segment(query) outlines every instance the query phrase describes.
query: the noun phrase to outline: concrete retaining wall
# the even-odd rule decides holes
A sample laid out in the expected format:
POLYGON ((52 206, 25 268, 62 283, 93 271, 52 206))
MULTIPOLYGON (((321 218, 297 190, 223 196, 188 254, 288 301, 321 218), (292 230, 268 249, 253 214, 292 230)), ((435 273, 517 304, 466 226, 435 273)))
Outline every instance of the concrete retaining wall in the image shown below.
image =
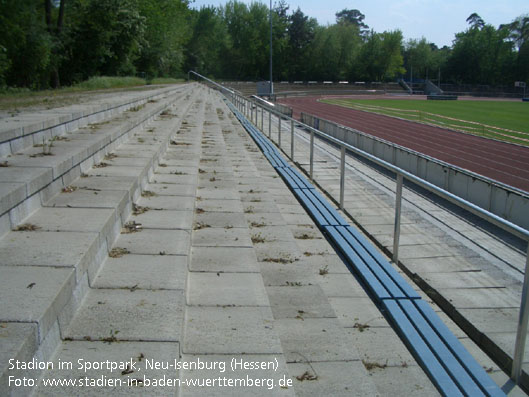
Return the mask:
POLYGON ((335 123, 302 112, 301 118, 302 122, 364 151, 382 159, 474 204, 511 222, 525 229, 529 229, 529 194, 487 178, 459 168, 395 144, 335 123))
POLYGON ((274 105, 277 111, 289 117, 292 117, 293 113, 293 109, 285 105, 283 105, 277 102, 275 102, 274 105))

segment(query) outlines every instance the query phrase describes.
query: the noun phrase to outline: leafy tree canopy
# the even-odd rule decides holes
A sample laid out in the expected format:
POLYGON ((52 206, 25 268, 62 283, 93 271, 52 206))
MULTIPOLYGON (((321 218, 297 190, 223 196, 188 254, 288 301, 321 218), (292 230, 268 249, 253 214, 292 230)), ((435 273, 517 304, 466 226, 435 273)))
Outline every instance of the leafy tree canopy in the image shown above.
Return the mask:
MULTIPOLYGON (((239 0, 231 0, 221 7, 210 6, 192 10, 189 0, 0 0, 0 85, 44 88, 70 84, 98 75, 139 75, 143 77, 181 77, 189 68, 217 78, 267 80, 270 48, 270 11, 267 3, 253 2, 248 4, 239 0)), ((476 12, 467 17, 468 29, 456 34, 452 46, 439 48, 425 38, 404 40, 401 31, 376 32, 367 26, 364 13, 357 9, 346 9, 336 12, 336 23, 321 26, 299 8, 292 10, 286 0, 278 0, 273 4, 272 15, 274 80, 332 80, 375 81, 392 80, 411 75, 419 79, 435 77, 441 72, 445 81, 480 84, 511 84, 518 80, 529 81, 529 13, 497 27, 488 24, 476 12)))

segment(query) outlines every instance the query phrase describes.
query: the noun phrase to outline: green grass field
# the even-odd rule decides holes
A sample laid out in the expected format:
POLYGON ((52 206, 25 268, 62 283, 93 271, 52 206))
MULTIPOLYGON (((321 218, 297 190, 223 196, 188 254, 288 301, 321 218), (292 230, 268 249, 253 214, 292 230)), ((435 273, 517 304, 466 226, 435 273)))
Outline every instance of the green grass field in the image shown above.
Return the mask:
POLYGON ((406 119, 453 129, 469 133, 529 146, 529 103, 524 102, 498 101, 476 101, 466 100, 462 101, 404 100, 380 99, 333 99, 321 100, 323 102, 342 106, 406 119))

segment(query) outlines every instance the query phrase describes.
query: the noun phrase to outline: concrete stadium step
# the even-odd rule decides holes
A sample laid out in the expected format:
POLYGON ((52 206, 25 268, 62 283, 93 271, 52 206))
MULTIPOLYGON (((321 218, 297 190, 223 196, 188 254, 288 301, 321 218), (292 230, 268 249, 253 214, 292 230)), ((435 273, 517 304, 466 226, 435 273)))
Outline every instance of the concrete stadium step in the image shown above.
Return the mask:
POLYGON ((118 94, 93 94, 94 98, 84 103, 46 110, 33 110, 20 112, 16 110, 12 111, 10 115, 4 115, 0 119, 0 156, 4 157, 10 154, 14 154, 35 144, 41 144, 43 140, 47 140, 56 136, 60 136, 67 132, 71 132, 88 124, 100 122, 130 109, 136 109, 150 102, 157 101, 179 91, 181 87, 167 87, 163 88, 155 88, 145 91, 125 91, 118 94))
MULTIPOLYGON (((26 219, 22 231, 9 231, 0 241, 0 254, 2 261, 0 268, 0 299, 2 303, 0 314, 2 345, 0 352, 0 394, 12 392, 25 394, 31 390, 8 387, 8 376, 28 376, 28 371, 7 371, 8 360, 13 358, 28 362, 34 357, 39 360, 49 359, 61 338, 67 338, 66 330, 82 299, 89 299, 87 292, 108 252, 134 207, 132 200, 139 198, 161 156, 171 144, 171 140, 180 127, 200 93, 200 89, 187 87, 181 97, 162 102, 163 106, 150 109, 140 117, 150 121, 145 131, 141 130, 145 122, 139 124, 139 128, 116 139, 111 153, 108 146, 103 154, 96 153, 83 168, 83 174, 72 178, 62 190, 43 203, 43 207, 26 219), (107 167, 90 168, 96 161, 93 157, 97 156, 101 159, 105 154, 107 167)), ((107 137, 120 126, 105 131, 107 137)))
MULTIPOLYGON (((133 112, 124 113, 102 122, 88 125, 55 137, 51 147, 44 148, 42 142, 15 154, 0 158, 0 163, 5 164, 0 170, 0 236, 18 225, 21 221, 69 183, 95 164, 106 165, 106 154, 145 125, 176 100, 184 101, 185 88, 180 88, 175 93, 156 95, 160 99, 147 101, 133 112)), ((153 139, 145 137, 141 140, 153 139)))
MULTIPOLYGON (((233 181, 238 188, 243 214, 247 221, 258 267, 267 293, 273 319, 272 325, 280 341, 286 368, 293 380, 295 395, 376 395, 383 386, 381 381, 373 382, 371 375, 376 364, 368 357, 362 357, 348 330, 344 329, 331 303, 330 295, 342 294, 349 297, 352 289, 361 299, 350 298, 350 305, 360 317, 359 305, 364 306, 368 297, 282 181, 240 125, 235 124, 235 130, 221 120, 226 152, 222 151, 217 158, 230 158, 233 171, 233 181)), ((222 263, 206 258, 193 249, 191 259, 192 269, 212 272, 211 279, 215 280, 228 274, 232 277, 241 277, 241 272, 256 272, 255 259, 248 258, 241 263, 222 263)), ((404 395, 415 387, 430 395, 435 395, 436 391, 408 352, 406 368, 400 376, 408 381, 396 382, 404 395)), ((210 208, 214 211, 229 211, 225 223, 219 222, 214 226, 196 231, 195 236, 214 228, 231 227, 242 210, 227 201, 240 201, 230 196, 220 207, 209 206, 205 198, 198 202, 201 208, 210 208)), ((246 286, 236 283, 229 289, 233 299, 224 303, 244 306, 237 297, 244 293, 248 297, 247 304, 260 302, 261 286, 254 282, 246 286), (246 293, 249 288, 255 292, 246 293)), ((388 345, 401 343, 397 336, 387 332, 388 345)), ((208 224, 209 219, 219 219, 206 211, 199 220, 208 224)), ((244 247, 230 247, 240 251, 252 249, 244 247)), ((211 255, 222 247, 210 247, 211 255)), ((244 235, 238 234, 237 246, 244 235)), ((233 252, 231 258, 243 257, 233 252)), ((204 173, 204 182, 211 175, 204 173)), ((387 356, 391 356, 392 349, 388 348, 387 356)), ((197 194, 207 191, 204 187, 197 194)), ((385 367, 384 360, 378 366, 385 367)), ((223 145, 216 142, 215 148, 223 145)))
MULTIPOLYGON (((59 252, 71 266, 39 266, 35 257, 29 266, 0 266, 15 270, 33 268, 50 272, 46 277, 18 280, 11 274, 5 283, 11 300, 1 300, 35 314, 32 323, 1 322, 0 332, 10 332, 9 343, 2 345, 0 362, 5 363, 3 346, 10 348, 5 357, 38 358, 75 365, 45 370, 40 379, 114 379, 131 383, 103 388, 39 387, 34 394, 48 396, 82 394, 143 395, 147 394, 210 395, 278 394, 283 395, 437 395, 435 388, 308 215, 217 94, 198 87, 185 108, 177 109, 179 118, 158 120, 155 132, 146 131, 117 146, 112 153, 119 156, 103 160, 114 165, 87 170, 67 188, 26 221, 42 227, 39 231, 9 232, 2 241, 18 233, 31 236, 25 240, 29 258, 38 251, 33 240, 37 233, 56 234, 39 244, 49 249, 39 258, 53 264, 62 238, 74 233, 87 240, 84 246, 59 252), (220 387, 151 388, 153 379, 215 379, 220 375, 234 381, 243 378, 273 378, 276 387, 269 391, 266 385, 234 388, 220 387), (128 366, 112 372, 104 368, 84 372, 76 367, 79 357, 88 362, 135 360, 142 371, 128 366), (159 363, 194 362, 225 364, 228 371, 166 368, 147 369, 146 361, 159 363), (248 363, 271 363, 276 370, 228 370, 233 359, 248 363), (38 308, 37 297, 27 298, 43 284, 49 285, 47 303, 38 308), (93 261, 79 257, 81 250, 96 252, 93 261), (281 378, 292 381, 292 386, 277 387, 281 378), (145 165, 160 154, 150 172, 145 165), (39 326, 50 328, 46 336, 40 333, 39 326), (169 142, 166 152, 154 149, 169 142)), ((24 258, 18 249, 12 254, 24 258)), ((30 390, 16 389, 21 394, 30 390)))
MULTIPOLYGON (((234 135, 234 128, 225 106, 216 95, 213 105, 217 112, 206 112, 203 132, 199 134, 200 150, 198 181, 196 193, 197 197, 186 293, 185 321, 182 345, 182 360, 191 361, 204 356, 210 361, 230 363, 233 358, 247 362, 274 362, 278 365, 277 372, 262 370, 249 372, 251 378, 272 378, 276 385, 273 394, 282 395, 293 395, 293 387, 281 389, 276 386, 282 376, 289 378, 280 341, 274 331, 274 322, 267 294, 259 270, 249 228, 244 216, 244 211, 239 192, 239 180, 234 170, 234 162, 245 158, 246 151, 241 142, 235 147, 227 144, 225 137, 234 135)), ((244 387, 226 390, 218 386, 210 389, 207 393, 234 395, 246 395, 250 392, 261 394, 257 388, 244 387)), ((183 371, 180 376, 181 381, 193 377, 216 377, 214 371, 204 372, 183 371)), ((203 395, 204 391, 184 385, 179 395, 186 396, 203 395)), ((233 381, 246 377, 249 371, 237 370, 225 375, 233 381)))
MULTIPOLYGON (((85 300, 81 302, 65 332, 67 340, 62 342, 54 358, 63 362, 82 357, 92 360, 141 358, 145 360, 197 362, 224 364, 228 368, 233 359, 248 363, 273 363, 277 370, 229 371, 221 375, 234 382, 245 377, 274 379, 274 395, 312 395, 331 389, 334 395, 375 395, 376 389, 355 350, 349 346, 347 337, 319 286, 288 297, 292 287, 265 287, 261 270, 274 263, 265 260, 279 253, 298 257, 302 254, 285 220, 278 218, 273 230, 274 236, 283 236, 280 242, 263 242, 255 232, 256 216, 280 215, 280 209, 264 188, 269 187, 285 194, 288 190, 269 167, 262 173, 257 171, 249 154, 258 155, 252 143, 232 118, 214 93, 202 111, 203 122, 194 121, 189 131, 178 134, 173 140, 186 145, 174 145, 169 148, 144 192, 152 192, 135 202, 140 213, 129 218, 133 226, 142 223, 142 231, 121 234, 113 247, 126 250, 121 258, 108 258, 97 275, 85 300), (313 307, 322 307, 324 317, 307 311, 306 319, 298 319, 306 295, 315 300, 313 307), (186 221, 171 228, 164 215, 172 216, 179 211, 186 220, 190 212, 195 214, 193 223, 186 221), (154 245, 165 236, 178 246, 162 255, 154 253, 161 248, 154 245), (162 280, 152 269, 164 266, 172 271, 162 280), (297 382, 294 387, 277 387, 282 378, 297 382), (143 237, 145 232, 158 232, 156 242, 143 237), (178 189, 182 180, 196 191, 192 197, 188 188, 178 189), (136 275, 120 273, 124 266, 132 266, 136 275), (185 301, 181 301, 183 279, 186 279, 185 301), (168 289, 169 274, 175 277, 173 286, 168 289), (306 321, 312 321, 311 331, 303 329, 306 321), (191 197, 195 205, 189 209, 187 201, 191 197), (295 332, 290 331, 290 322, 296 323, 295 332), (157 258, 170 259, 165 265, 157 258), (102 339, 108 343, 106 354, 102 339), (218 116, 210 110, 217 107, 218 116), (333 347, 333 339, 340 342, 333 347)), ((119 379, 142 379, 143 388, 134 386, 108 389, 114 394, 141 395, 146 394, 148 380, 165 376, 183 381, 187 379, 217 379, 219 369, 203 370, 184 369, 179 373, 173 368, 157 371, 144 370, 123 372, 110 376, 119 379)), ((177 395, 241 395, 270 393, 266 382, 260 386, 232 388, 220 387, 205 388, 182 386, 177 395)), ((44 377, 75 379, 84 375, 80 370, 54 370, 45 372, 44 377)), ((70 395, 73 389, 39 387, 36 395, 70 395)), ((162 389, 154 390, 162 394, 175 393, 174 389, 162 389)), ((108 371, 92 371, 96 376, 108 376, 108 371)))
MULTIPOLYGON (((171 138, 171 144, 149 178, 151 183, 145 185, 141 196, 136 198, 133 211, 113 246, 110 257, 105 260, 98 273, 92 277, 86 298, 78 305, 69 324, 63 332, 63 340, 54 357, 58 360, 67 360, 72 350, 84 357, 105 357, 104 341, 112 345, 110 352, 112 358, 121 357, 125 360, 135 357, 168 362, 179 358, 180 331, 183 327, 184 291, 187 269, 187 261, 198 172, 198 154, 193 148, 199 148, 199 136, 201 132, 204 102, 201 96, 190 109, 171 138), (184 160, 170 160, 180 158, 183 153, 193 154, 183 167, 178 166, 184 160), (185 176, 193 194, 179 183, 185 176), (92 356, 87 350, 96 351, 92 356), (188 172, 194 167, 195 172, 188 172)), ((36 395, 70 395, 74 389, 39 387, 36 395)), ((44 377, 74 379, 80 374, 74 370, 59 371, 55 369, 45 373, 44 377)), ((124 389, 121 393, 130 395, 146 393, 142 388, 133 387, 124 389)), ((159 378, 161 371, 149 371, 133 375, 132 369, 128 377, 142 375, 159 378)), ((173 379, 177 376, 176 371, 170 370, 163 373, 173 379)), ((113 393, 120 393, 120 389, 114 389, 113 393)))

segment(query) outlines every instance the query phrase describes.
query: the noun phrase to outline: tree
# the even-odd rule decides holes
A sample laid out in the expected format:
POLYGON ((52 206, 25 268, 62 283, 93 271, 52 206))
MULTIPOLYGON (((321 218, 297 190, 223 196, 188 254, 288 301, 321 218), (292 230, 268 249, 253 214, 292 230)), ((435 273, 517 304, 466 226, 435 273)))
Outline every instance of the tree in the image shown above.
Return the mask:
POLYGON ((225 62, 224 69, 227 77, 241 79, 250 79, 254 80, 267 76, 269 47, 269 11, 267 6, 261 3, 251 3, 248 7, 245 3, 237 1, 229 1, 225 6, 220 8, 220 11, 227 28, 228 33, 231 40, 231 44, 228 52, 224 58, 225 62))
POLYGON ((413 75, 417 77, 426 78, 429 76, 429 72, 433 67, 433 55, 432 46, 428 43, 424 37, 419 40, 413 39, 408 40, 405 45, 404 58, 404 64, 407 71, 413 70, 413 75))
POLYGON ((7 50, 4 46, 0 45, 0 87, 2 87, 6 84, 5 77, 6 71, 9 70, 10 66, 10 61, 7 55, 7 50))
POLYGON ((139 0, 138 11, 144 21, 144 34, 139 47, 138 56, 134 63, 137 70, 149 77, 166 76, 177 76, 183 73, 181 69, 185 60, 185 47, 192 34, 191 17, 187 1, 179 0, 139 0))
POLYGON ((288 13, 289 7, 284 0, 280 0, 279 2, 274 4, 272 16, 272 25, 273 33, 272 37, 273 43, 273 68, 274 74, 273 78, 276 80, 283 80, 288 78, 288 67, 290 59, 290 56, 288 52, 288 37, 289 17, 288 13))
POLYGON ((317 26, 316 20, 307 16, 298 8, 290 17, 290 25, 288 29, 288 33, 290 60, 290 79, 306 79, 308 76, 308 64, 310 63, 308 50, 309 50, 315 35, 315 30, 317 26))
POLYGON ((366 16, 359 11, 360 10, 354 9, 343 9, 343 10, 335 14, 337 24, 350 24, 356 26, 360 32, 361 36, 365 38, 366 35, 369 31, 369 26, 363 22, 366 16))
POLYGON ((520 16, 508 25, 500 25, 499 29, 508 32, 508 37, 513 43, 515 48, 517 49, 515 71, 515 79, 517 80, 529 82, 529 14, 525 14, 520 16))
POLYGON ((315 29, 315 36, 311 48, 311 60, 312 58, 310 73, 311 79, 324 80, 334 80, 338 79, 339 73, 338 57, 335 55, 339 52, 338 45, 339 45, 335 35, 332 34, 330 25, 329 27, 319 26, 315 29))
POLYGON ((484 27, 485 23, 483 19, 476 13, 472 13, 466 20, 466 22, 470 24, 472 28, 475 28, 480 29, 484 27))
POLYGON ((201 7, 201 10, 193 12, 192 35, 186 47, 187 57, 186 69, 190 70, 194 70, 204 75, 219 76, 223 75, 223 57, 229 50, 229 39, 226 27, 217 11, 215 7, 201 7))
MULTIPOLYGON (((34 88, 58 87, 60 83, 70 84, 97 75, 121 75, 138 73, 145 77, 180 76, 184 67, 216 77, 260 80, 269 77, 270 13, 265 3, 230 0, 222 7, 203 7, 199 10, 190 10, 188 0, 0 0, 0 85, 22 86, 34 88)), ((497 29, 487 23, 476 13, 469 15, 467 30, 456 35, 453 46, 440 49, 425 39, 409 40, 403 45, 401 31, 376 33, 365 24, 365 15, 356 9, 344 9, 336 13, 336 23, 320 27, 314 18, 309 18, 300 8, 289 14, 289 7, 285 0, 277 0, 272 11, 274 78, 296 80, 364 80, 379 81, 390 80, 412 69, 417 77, 435 77, 442 67, 443 80, 480 84, 511 84, 515 80, 529 80, 529 14, 525 14, 497 29)))
POLYGON ((525 42, 529 41, 529 14, 525 14, 517 18, 509 24, 504 25, 500 25, 499 29, 506 29, 509 34, 509 39, 513 41, 517 49, 521 48, 525 42))
POLYGON ((67 60, 63 64, 61 70, 62 75, 68 76, 69 82, 81 81, 95 75, 128 75, 135 74, 134 62, 137 58, 141 47, 144 43, 145 19, 139 13, 136 0, 75 0, 72 4, 72 12, 69 24, 69 39, 66 44, 67 60))
POLYGON ((513 43, 508 40, 508 32, 504 29, 496 29, 491 25, 485 24, 479 28, 474 25, 465 31, 457 34, 454 43, 452 52, 448 60, 448 70, 454 80, 465 83, 494 85, 512 83, 515 60, 515 54, 513 51, 513 43))
POLYGON ((401 30, 396 30, 394 31, 386 31, 381 34, 382 44, 382 51, 379 62, 381 61, 383 73, 380 77, 379 81, 388 81, 406 72, 403 66, 403 57, 401 52, 403 36, 401 30))
POLYGON ((343 23, 324 27, 318 26, 316 30, 311 53, 312 78, 320 80, 343 80, 349 78, 355 57, 358 53, 361 41, 360 35, 357 27, 348 23, 343 23))
POLYGON ((399 30, 380 33, 376 33, 372 29, 369 33, 365 42, 362 46, 354 68, 354 74, 363 79, 367 79, 373 81, 388 81, 404 73, 403 63, 403 59, 401 51, 402 43, 402 34, 399 30))
POLYGON ((0 0, 2 11, 0 15, 0 80, 11 86, 21 86, 35 88, 47 87, 49 65, 51 61, 52 40, 50 35, 47 31, 44 18, 41 0, 0 0))
POLYGON ((64 38, 62 33, 63 29, 66 0, 60 0, 59 4, 59 8, 56 25, 53 24, 52 11, 55 11, 54 6, 56 2, 52 4, 52 0, 44 0, 45 17, 47 29, 50 36, 52 45, 51 49, 52 53, 50 65, 50 79, 52 88, 57 88, 61 86, 59 71, 60 64, 63 60, 63 42, 64 38))

